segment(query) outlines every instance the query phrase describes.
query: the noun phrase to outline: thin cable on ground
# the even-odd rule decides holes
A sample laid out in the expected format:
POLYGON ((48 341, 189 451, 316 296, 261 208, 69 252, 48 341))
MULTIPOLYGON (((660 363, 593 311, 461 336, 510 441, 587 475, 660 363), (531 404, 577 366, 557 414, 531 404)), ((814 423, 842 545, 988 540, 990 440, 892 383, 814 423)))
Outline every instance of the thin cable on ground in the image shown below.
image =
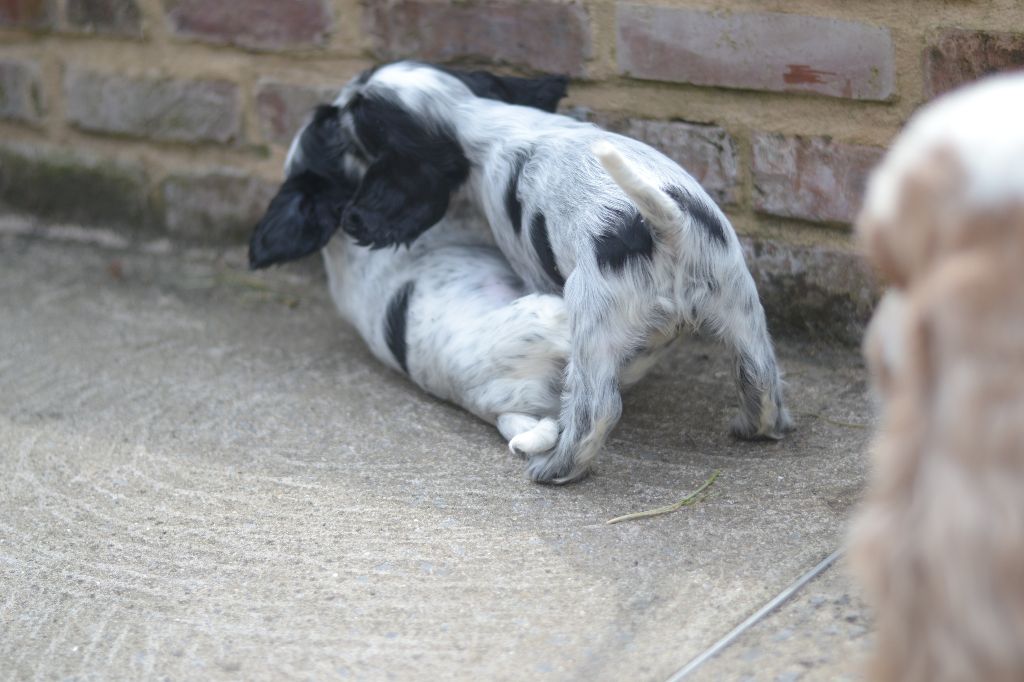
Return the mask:
POLYGON ((760 621, 785 602, 797 592, 834 563, 843 554, 844 548, 838 548, 813 568, 802 575, 788 587, 706 650, 693 659, 671 677, 667 682, 680 682, 735 641, 741 635, 760 621))

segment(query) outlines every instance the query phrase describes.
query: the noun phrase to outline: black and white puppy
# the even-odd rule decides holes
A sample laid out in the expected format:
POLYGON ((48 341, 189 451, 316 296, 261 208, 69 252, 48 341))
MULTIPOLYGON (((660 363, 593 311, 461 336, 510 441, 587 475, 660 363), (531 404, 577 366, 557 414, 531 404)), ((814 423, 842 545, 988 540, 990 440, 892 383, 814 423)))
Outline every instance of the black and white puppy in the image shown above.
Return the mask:
POLYGON ((250 263, 255 269, 300 258, 322 249, 332 297, 342 317, 356 328, 374 355, 386 365, 403 372, 427 392, 454 403, 496 426, 514 452, 524 456, 550 450, 558 439, 557 421, 564 368, 569 354, 568 320, 563 300, 555 295, 529 294, 483 228, 468 229, 446 219, 410 248, 373 250, 357 245, 352 237, 335 233, 343 212, 358 187, 361 170, 351 159, 350 145, 335 107, 323 106, 295 138, 286 162, 286 179, 250 239, 250 263))
POLYGON ((657 151, 641 143, 562 116, 475 96, 471 88, 444 70, 413 62, 399 62, 370 71, 349 83, 336 101, 344 128, 350 132, 368 169, 343 218, 343 229, 364 244, 379 246, 412 242, 444 216, 450 196, 462 189, 486 216, 499 248, 531 289, 564 295, 570 319, 572 347, 560 413, 560 439, 553 453, 533 457, 528 470, 535 481, 567 482, 583 475, 620 417, 622 380, 647 369, 682 328, 711 330, 733 350, 741 410, 731 428, 741 438, 778 438, 792 426, 783 402, 780 376, 760 300, 729 220, 688 173, 657 151))

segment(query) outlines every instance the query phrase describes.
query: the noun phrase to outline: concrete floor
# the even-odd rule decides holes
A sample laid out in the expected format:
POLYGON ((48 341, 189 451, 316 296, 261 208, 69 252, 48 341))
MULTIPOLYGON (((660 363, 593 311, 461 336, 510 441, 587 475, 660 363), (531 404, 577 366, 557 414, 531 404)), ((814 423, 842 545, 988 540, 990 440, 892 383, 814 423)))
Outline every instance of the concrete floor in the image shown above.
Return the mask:
MULTIPOLYGON (((727 358, 713 343, 688 342, 626 399, 625 415, 592 477, 563 489, 530 484, 494 429, 420 391, 375 362, 333 310, 311 268, 251 275, 241 266, 243 254, 107 248, 11 234, 0 237, 0 679, 453 679, 663 680, 669 677, 842 543, 845 523, 863 486, 871 406, 856 353, 780 343, 799 431, 780 444, 737 443, 725 434, 734 401, 727 358), (669 516, 608 526, 612 516, 674 502, 718 469, 722 474, 704 502, 669 516)), ((828 679, 857 676, 870 636, 860 600, 839 565, 826 573, 696 673, 694 679, 828 679)))

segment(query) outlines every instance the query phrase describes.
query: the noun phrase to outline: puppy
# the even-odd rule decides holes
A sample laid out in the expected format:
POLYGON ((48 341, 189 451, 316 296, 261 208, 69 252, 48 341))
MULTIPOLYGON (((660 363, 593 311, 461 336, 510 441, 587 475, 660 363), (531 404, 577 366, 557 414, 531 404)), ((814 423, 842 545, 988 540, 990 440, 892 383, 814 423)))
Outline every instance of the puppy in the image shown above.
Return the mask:
POLYGON ((499 247, 531 290, 563 294, 570 318, 572 346, 560 412, 560 439, 554 452, 530 459, 529 472, 535 481, 564 483, 583 476, 621 415, 620 387, 653 365, 683 328, 711 330, 732 348, 741 409, 731 428, 741 438, 778 438, 792 426, 783 402, 780 376, 759 298, 731 224, 693 178, 666 157, 646 145, 561 116, 476 96, 470 87, 443 70, 417 63, 399 62, 368 72, 345 87, 337 101, 343 127, 350 133, 367 172, 343 217, 343 229, 363 244, 378 246, 410 243, 443 217, 452 194, 463 190, 486 216, 499 247))
POLYGON ((1024 294, 1024 132, 1019 120, 1024 108, 1024 75, 996 78, 937 100, 915 116, 871 179, 858 230, 873 261, 897 287, 884 298, 869 329, 864 351, 884 406, 882 426, 874 445, 872 483, 852 535, 853 561, 876 609, 879 635, 873 678, 885 681, 1007 681, 1024 679, 1024 294))
POLYGON ((454 403, 496 426, 514 452, 526 456, 550 450, 557 441, 557 418, 563 373, 569 350, 568 318, 560 296, 528 293, 483 230, 466 230, 447 220, 410 248, 375 250, 361 247, 343 233, 332 236, 358 185, 359 168, 341 161, 349 154, 349 145, 336 108, 324 106, 295 138, 286 163, 286 179, 250 238, 250 262, 254 269, 293 260, 322 248, 332 297, 342 317, 356 328, 373 354, 386 365, 404 373, 427 392, 454 403), (325 149, 339 163, 325 163, 325 149))

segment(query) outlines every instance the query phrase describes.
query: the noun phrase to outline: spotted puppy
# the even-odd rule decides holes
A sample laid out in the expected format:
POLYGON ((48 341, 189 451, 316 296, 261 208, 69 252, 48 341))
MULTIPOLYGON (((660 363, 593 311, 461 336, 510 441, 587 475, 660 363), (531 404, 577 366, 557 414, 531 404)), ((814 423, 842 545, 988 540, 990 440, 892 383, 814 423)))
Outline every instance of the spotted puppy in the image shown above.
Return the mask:
POLYGON ((783 402, 780 376, 758 294, 729 221, 691 176, 664 155, 641 143, 562 116, 478 97, 466 84, 442 70, 421 63, 399 62, 367 72, 346 86, 337 101, 343 126, 353 137, 366 173, 343 218, 343 229, 365 245, 409 244, 444 217, 451 196, 462 190, 486 216, 499 248, 532 290, 563 294, 571 321, 572 349, 560 413, 560 439, 554 452, 533 457, 528 468, 533 480, 563 483, 583 476, 621 414, 620 384, 649 369, 683 328, 712 330, 733 350, 741 406, 731 430, 741 438, 778 438, 792 426, 783 402))
POLYGON ((331 294, 342 317, 356 328, 374 355, 383 363, 406 374, 425 391, 460 406, 496 426, 516 454, 531 455, 550 450, 557 441, 557 418, 563 373, 569 351, 568 318, 560 296, 528 293, 483 229, 467 230, 446 219, 409 249, 369 250, 342 233, 331 237, 358 185, 358 168, 341 162, 349 150, 337 108, 319 107, 311 123, 296 137, 286 164, 287 177, 250 239, 250 263, 255 269, 299 258, 322 248, 331 294))
POLYGON ((877 613, 878 647, 871 678, 884 682, 1024 681, 1024 420, 1024 126, 1024 75, 997 77, 941 98, 914 116, 871 179, 857 229, 873 261, 892 284, 870 326, 865 348, 875 385, 883 401, 883 420, 874 443, 872 481, 852 533, 853 560, 877 613))

